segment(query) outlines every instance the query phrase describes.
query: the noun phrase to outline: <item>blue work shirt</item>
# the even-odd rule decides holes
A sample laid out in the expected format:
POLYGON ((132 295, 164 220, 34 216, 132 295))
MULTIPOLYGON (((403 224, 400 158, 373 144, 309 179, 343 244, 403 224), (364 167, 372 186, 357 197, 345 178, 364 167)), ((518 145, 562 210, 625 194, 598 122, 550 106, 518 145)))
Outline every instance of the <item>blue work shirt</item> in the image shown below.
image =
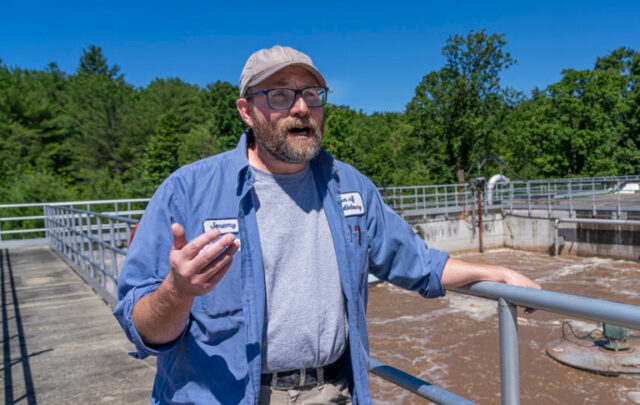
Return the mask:
MULTIPOLYGON (((247 143, 252 134, 248 132, 242 136, 236 149, 184 166, 167 178, 154 194, 144 213, 118 279, 119 301, 114 313, 128 337, 136 345, 135 358, 157 355, 157 371, 151 404, 257 404, 260 390, 261 358, 265 308, 265 291, 262 256, 256 218, 255 194, 253 190, 254 175, 247 159, 247 143), (176 222, 185 228, 187 240, 191 240, 212 227, 235 234, 242 244, 227 273, 209 293, 195 299, 184 331, 176 341, 159 347, 151 347, 143 342, 132 321, 132 309, 139 299, 157 289, 170 270, 168 257, 172 244, 171 224, 176 222)), ((441 281, 442 270, 448 258, 446 253, 428 248, 407 223, 385 204, 373 183, 351 166, 333 158, 323 150, 310 164, 323 204, 336 252, 349 327, 349 362, 353 404, 371 404, 368 382, 369 349, 365 315, 368 289, 368 273, 427 297, 437 297, 445 294, 441 281)), ((293 236, 304 229, 291 230, 293 236)))

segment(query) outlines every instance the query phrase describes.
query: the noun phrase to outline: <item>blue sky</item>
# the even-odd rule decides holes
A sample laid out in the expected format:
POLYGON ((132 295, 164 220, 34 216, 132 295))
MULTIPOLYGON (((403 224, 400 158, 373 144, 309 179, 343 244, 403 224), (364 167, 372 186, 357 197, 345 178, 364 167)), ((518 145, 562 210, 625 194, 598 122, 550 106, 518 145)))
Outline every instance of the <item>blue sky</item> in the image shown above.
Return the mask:
POLYGON ((505 33, 506 49, 519 63, 502 73, 502 84, 529 94, 534 87, 543 88, 559 80, 564 68, 591 69, 596 59, 623 45, 640 51, 640 2, 636 1, 486 1, 349 1, 296 2, 242 1, 171 1, 30 1, 4 0, 0 9, 0 59, 9 67, 44 69, 52 60, 68 73, 75 73, 82 50, 93 44, 100 46, 110 63, 120 66, 127 82, 143 88, 156 78, 176 77, 202 86, 220 79, 237 85, 240 72, 248 56, 255 50, 277 44, 293 46, 309 54, 326 78, 331 89, 330 101, 369 113, 377 111, 403 111, 423 76, 444 66, 441 50, 449 36, 485 28, 490 33, 505 33))

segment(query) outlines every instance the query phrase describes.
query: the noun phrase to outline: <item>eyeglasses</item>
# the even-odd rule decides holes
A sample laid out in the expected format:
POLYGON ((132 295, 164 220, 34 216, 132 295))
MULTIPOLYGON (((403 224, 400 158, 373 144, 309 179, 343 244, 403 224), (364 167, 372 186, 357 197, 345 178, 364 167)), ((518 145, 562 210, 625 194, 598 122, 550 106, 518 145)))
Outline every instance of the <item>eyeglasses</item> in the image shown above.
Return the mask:
POLYGON ((265 94, 267 99, 267 103, 270 108, 276 110, 287 110, 293 106, 297 98, 298 94, 300 94, 308 107, 313 108, 321 107, 325 105, 327 101, 328 88, 322 87, 310 87, 302 89, 276 88, 272 89, 266 89, 245 95, 247 97, 251 97, 262 94, 265 94))

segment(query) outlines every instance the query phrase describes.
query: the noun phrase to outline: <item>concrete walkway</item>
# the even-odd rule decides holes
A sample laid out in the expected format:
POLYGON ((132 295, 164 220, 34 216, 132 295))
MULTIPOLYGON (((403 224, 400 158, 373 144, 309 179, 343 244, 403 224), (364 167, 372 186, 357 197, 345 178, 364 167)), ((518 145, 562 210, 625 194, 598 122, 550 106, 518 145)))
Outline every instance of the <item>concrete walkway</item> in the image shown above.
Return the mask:
POLYGON ((2 356, 3 361, 0 385, 6 404, 149 404, 155 369, 154 360, 139 361, 126 354, 133 347, 126 338, 105 302, 88 287, 74 272, 45 245, 0 249, 1 260, 2 356))

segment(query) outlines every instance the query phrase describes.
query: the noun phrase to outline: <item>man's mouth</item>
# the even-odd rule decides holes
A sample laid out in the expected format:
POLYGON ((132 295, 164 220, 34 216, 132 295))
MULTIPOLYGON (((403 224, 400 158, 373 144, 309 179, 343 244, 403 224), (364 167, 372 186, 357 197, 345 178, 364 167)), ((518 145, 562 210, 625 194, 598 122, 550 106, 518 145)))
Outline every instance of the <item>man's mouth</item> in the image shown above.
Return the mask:
POLYGON ((287 131, 294 136, 310 136, 311 132, 309 127, 293 127, 295 128, 291 128, 287 131))

